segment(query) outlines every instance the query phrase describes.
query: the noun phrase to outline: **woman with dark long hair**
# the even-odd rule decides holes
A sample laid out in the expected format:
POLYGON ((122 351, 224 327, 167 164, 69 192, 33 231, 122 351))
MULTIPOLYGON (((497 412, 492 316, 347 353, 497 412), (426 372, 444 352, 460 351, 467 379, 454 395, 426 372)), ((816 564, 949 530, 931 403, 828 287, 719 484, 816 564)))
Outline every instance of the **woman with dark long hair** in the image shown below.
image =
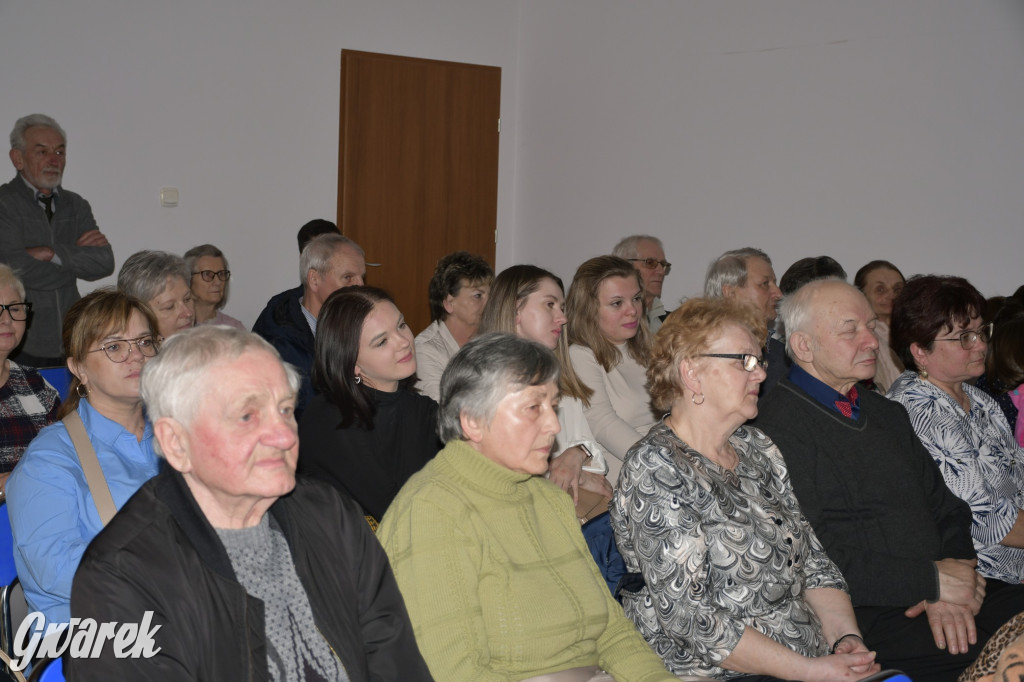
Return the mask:
POLYGON ((337 290, 325 302, 318 318, 312 379, 318 394, 305 410, 300 423, 299 471, 324 480, 359 502, 372 525, 378 522, 406 480, 430 460, 441 447, 436 428, 437 403, 415 392, 416 356, 412 333, 390 295, 379 288, 360 286, 337 290))

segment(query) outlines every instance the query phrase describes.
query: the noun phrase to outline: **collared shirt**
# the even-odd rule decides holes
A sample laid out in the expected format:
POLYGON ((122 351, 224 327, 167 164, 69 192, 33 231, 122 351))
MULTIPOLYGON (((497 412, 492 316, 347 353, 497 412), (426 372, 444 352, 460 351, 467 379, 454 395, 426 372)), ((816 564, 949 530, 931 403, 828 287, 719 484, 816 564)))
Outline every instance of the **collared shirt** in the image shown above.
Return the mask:
MULTIPOLYGON (((842 394, 810 374, 794 363, 791 367, 788 376, 789 380, 823 405, 836 412, 842 414, 835 404, 837 400, 849 401, 848 396, 842 394)), ((860 403, 859 397, 851 401, 852 409, 852 419, 856 421, 859 417, 860 403)))
MULTIPOLYGON (((33 192, 38 205, 45 212, 45 204, 40 198, 44 195, 22 175, 19 172, 19 176, 26 185, 33 192)), ((56 212, 60 193, 59 186, 52 189, 50 194, 53 198, 51 202, 51 211, 56 212)), ((62 261, 55 252, 50 261, 57 265, 62 265, 62 261)))
POLYGON ((314 336, 315 337, 317 329, 317 317, 305 308, 301 299, 300 300, 300 309, 314 336))
MULTIPOLYGON (((9 513, 14 540, 14 559, 30 611, 43 611, 47 623, 67 623, 70 617, 70 599, 72 580, 85 549, 103 526, 74 446, 63 422, 56 422, 43 430, 28 448, 6 484, 9 513)), ((86 400, 81 400, 77 409, 101 466, 116 507, 120 509, 142 484, 158 472, 158 460, 153 448, 153 432, 148 420, 141 442, 125 428, 96 411, 86 400)))
POLYGON ((978 571, 985 577, 1016 584, 1024 581, 1024 549, 999 544, 1015 524, 1020 509, 1024 507, 1024 450, 1017 443, 998 405, 980 390, 968 384, 961 385, 972 403, 968 412, 949 394, 929 382, 920 379, 916 372, 908 371, 900 375, 889 390, 888 397, 906 407, 916 434, 937 464, 949 489, 971 506, 973 520, 971 532, 978 555, 978 571))
POLYGON ((652 335, 658 331, 662 324, 663 319, 668 313, 659 297, 654 297, 651 305, 647 313, 650 331, 652 335))

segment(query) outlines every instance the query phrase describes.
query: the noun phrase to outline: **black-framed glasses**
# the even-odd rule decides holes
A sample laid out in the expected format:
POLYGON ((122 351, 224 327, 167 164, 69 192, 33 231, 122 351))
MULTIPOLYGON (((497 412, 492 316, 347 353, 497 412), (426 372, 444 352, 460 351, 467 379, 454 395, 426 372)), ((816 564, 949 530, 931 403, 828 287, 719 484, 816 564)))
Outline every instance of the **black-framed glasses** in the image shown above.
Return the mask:
POLYGON ((644 267, 648 269, 653 270, 660 266, 664 268, 666 276, 671 272, 672 264, 666 261, 652 258, 631 258, 627 261, 640 263, 644 267))
POLYGON ((150 334, 133 339, 116 339, 108 342, 99 348, 89 351, 91 353, 103 351, 113 363, 123 363, 129 359, 133 344, 141 355, 147 357, 154 357, 158 352, 158 340, 150 334))
POLYGON ((197 275, 201 276, 202 280, 206 282, 212 282, 215 277, 223 281, 228 281, 231 275, 230 271, 225 269, 220 271, 204 270, 191 273, 193 277, 197 275))
POLYGON ((13 321, 26 321, 33 305, 28 302, 17 302, 10 304, 0 304, 0 317, 2 317, 3 311, 6 311, 13 321))
POLYGON ((768 364, 768 360, 752 354, 700 354, 699 357, 709 357, 731 359, 741 361, 743 369, 748 372, 753 372, 758 366, 767 371, 768 364))
POLYGON ((980 339, 983 343, 988 343, 992 336, 993 328, 993 323, 991 322, 981 326, 977 329, 965 330, 952 338, 937 338, 938 341, 959 341, 963 350, 971 350, 980 339))

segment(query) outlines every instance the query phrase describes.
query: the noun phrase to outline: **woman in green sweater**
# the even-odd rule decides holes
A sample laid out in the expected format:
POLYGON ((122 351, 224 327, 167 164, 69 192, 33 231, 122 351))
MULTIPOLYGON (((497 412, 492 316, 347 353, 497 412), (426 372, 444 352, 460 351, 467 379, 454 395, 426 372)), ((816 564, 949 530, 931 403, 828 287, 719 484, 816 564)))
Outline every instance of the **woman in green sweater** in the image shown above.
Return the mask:
POLYGON ((526 680, 544 674, 546 680, 614 680, 618 682, 674 680, 613 600, 585 544, 570 498, 543 476, 557 431, 558 363, 551 351, 536 343, 496 332, 468 342, 450 363, 441 380, 439 434, 448 445, 404 486, 384 517, 377 535, 387 551, 413 623, 419 646, 435 679, 448 681, 526 680))

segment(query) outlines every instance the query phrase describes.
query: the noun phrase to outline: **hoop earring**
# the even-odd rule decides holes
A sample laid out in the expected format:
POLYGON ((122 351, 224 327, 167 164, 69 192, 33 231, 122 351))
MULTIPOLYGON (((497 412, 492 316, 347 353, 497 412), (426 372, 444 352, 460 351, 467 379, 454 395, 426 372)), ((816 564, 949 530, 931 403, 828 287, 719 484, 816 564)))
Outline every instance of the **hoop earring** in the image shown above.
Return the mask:
POLYGON ((76 393, 79 398, 87 398, 88 394, 88 390, 86 386, 80 383, 76 388, 76 393))
POLYGON ((362 380, 361 375, 355 375, 354 382, 358 385, 362 383, 362 380))
POLYGON ((691 402, 695 405, 700 405, 704 404, 706 398, 703 393, 699 394, 694 394, 691 398, 691 402), (700 395, 700 402, 697 401, 697 396, 700 395))

